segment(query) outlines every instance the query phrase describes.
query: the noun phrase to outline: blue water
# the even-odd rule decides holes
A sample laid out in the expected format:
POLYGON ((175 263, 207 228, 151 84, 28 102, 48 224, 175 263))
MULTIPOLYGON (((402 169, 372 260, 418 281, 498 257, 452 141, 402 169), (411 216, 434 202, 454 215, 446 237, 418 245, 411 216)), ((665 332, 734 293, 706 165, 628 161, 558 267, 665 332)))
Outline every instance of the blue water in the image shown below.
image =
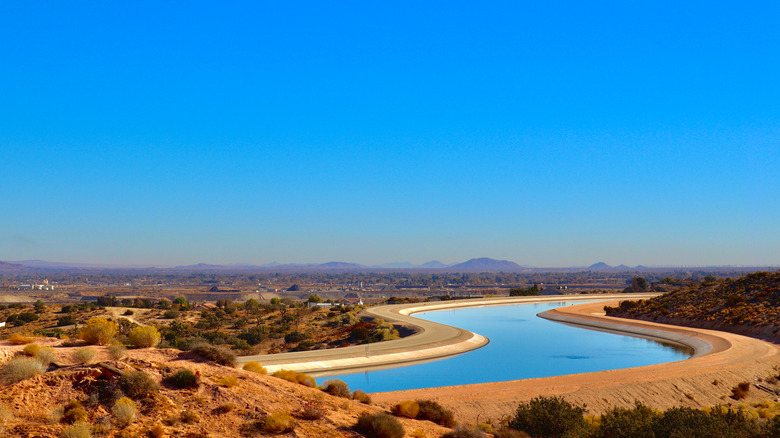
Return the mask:
POLYGON ((482 348, 453 357, 416 365, 326 377, 317 380, 336 378, 344 381, 353 389, 361 389, 367 392, 378 392, 535 378, 642 366, 687 359, 691 352, 643 339, 573 327, 539 318, 535 314, 554 308, 572 304, 563 302, 458 309, 415 314, 416 317, 466 329, 490 338, 490 343, 482 348))

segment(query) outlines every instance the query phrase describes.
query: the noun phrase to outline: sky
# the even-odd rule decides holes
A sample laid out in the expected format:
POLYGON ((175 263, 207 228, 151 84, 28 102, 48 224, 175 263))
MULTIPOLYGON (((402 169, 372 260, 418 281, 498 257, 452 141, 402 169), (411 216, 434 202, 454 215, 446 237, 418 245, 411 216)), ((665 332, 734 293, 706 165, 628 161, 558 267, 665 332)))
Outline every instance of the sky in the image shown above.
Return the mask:
POLYGON ((68 2, 8 0, 0 8, 0 259, 148 265, 352 262, 368 264, 438 260, 449 263, 485 256, 540 267, 580 266, 595 263, 659 266, 780 265, 780 5, 776 2, 459 2, 270 1, 266 2, 68 2))

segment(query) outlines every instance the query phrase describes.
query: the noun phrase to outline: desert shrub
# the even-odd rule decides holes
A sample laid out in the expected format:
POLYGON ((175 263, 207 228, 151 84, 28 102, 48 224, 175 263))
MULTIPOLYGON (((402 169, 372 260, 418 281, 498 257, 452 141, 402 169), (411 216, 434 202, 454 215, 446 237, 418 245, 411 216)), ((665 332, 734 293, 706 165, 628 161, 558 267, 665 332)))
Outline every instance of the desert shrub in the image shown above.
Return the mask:
POLYGON ((80 422, 72 425, 64 429, 62 433, 60 434, 60 438, 91 438, 92 434, 89 425, 85 423, 80 422))
POLYGON ((191 350, 194 353, 208 360, 210 360, 222 365, 229 366, 235 366, 236 354, 228 348, 212 345, 205 343, 194 344, 191 350))
POLYGON ((82 328, 79 332, 79 337, 88 343, 98 345, 108 345, 116 334, 117 332, 117 324, 114 322, 103 317, 94 317, 89 319, 85 327, 82 328))
POLYGON ((1 379, 10 383, 15 383, 45 372, 47 367, 37 359, 21 356, 13 358, 6 362, 0 370, 0 377, 1 379))
POLYGON ((47 346, 39 348, 34 357, 47 366, 55 361, 55 352, 54 348, 47 346))
POLYGON ((108 347, 108 351, 111 356, 114 360, 120 360, 125 356, 126 352, 126 348, 122 344, 118 342, 114 342, 108 347))
POLYGON ((231 402, 227 402, 218 406, 215 410, 218 413, 226 413, 230 412, 234 410, 238 407, 235 403, 231 402))
POLYGON ((175 310, 168 310, 163 313, 163 317, 166 319, 176 319, 180 317, 181 315, 179 311, 175 310))
POLYGON ((370 405, 372 402, 371 396, 362 390, 358 389, 352 393, 351 398, 365 404, 370 405))
POLYGON ((137 416, 137 409, 134 401, 127 397, 122 397, 113 405, 112 412, 118 423, 122 426, 126 426, 134 422, 137 416))
POLYGON ((257 362, 253 361, 251 361, 244 364, 243 369, 247 371, 249 371, 260 374, 267 374, 267 372, 266 368, 261 365, 257 362))
POLYGON ((134 315, 134 311, 132 309, 128 309, 122 314, 126 316, 130 316, 134 315))
POLYGON ((74 361, 80 364, 89 364, 93 362, 95 358, 97 353, 95 349, 91 347, 83 347, 75 350, 72 355, 74 361))
POLYGON ((744 398, 748 395, 750 388, 750 382, 742 382, 732 388, 732 395, 729 397, 735 400, 739 400, 744 398))
POLYGON ((156 346, 160 341, 161 337, 159 332, 154 326, 137 326, 131 330, 128 336, 131 345, 140 348, 148 348, 156 346))
POLYGON ((180 418, 181 422, 188 424, 199 422, 200 420, 199 416, 194 412, 189 410, 185 410, 180 414, 180 418))
POLYGON ((199 376, 187 369, 183 369, 176 372, 165 379, 166 383, 180 389, 191 388, 197 388, 199 384, 199 376))
POLYGON ((262 427, 263 431, 273 434, 277 434, 289 432, 293 430, 295 426, 295 421, 292 416, 285 412, 275 412, 265 417, 262 423, 262 427))
POLYGON ((684 407, 678 407, 666 410, 662 415, 654 419, 653 426, 653 432, 655 437, 721 437, 732 436, 728 431, 728 426, 726 422, 716 416, 710 415, 700 410, 684 407))
POLYGON ((322 385, 322 390, 329 394, 339 397, 344 398, 350 398, 351 393, 346 383, 338 379, 332 379, 325 381, 322 385))
POLYGON ((74 400, 66 404, 63 408, 63 413, 59 421, 69 424, 74 424, 78 422, 85 422, 88 418, 88 414, 82 406, 80 402, 74 400))
POLYGON ((57 324, 56 324, 58 327, 72 325, 76 324, 76 320, 74 316, 72 315, 64 315, 66 316, 59 317, 57 320, 57 324))
POLYGON ((13 345, 22 345, 31 343, 35 341, 35 337, 25 336, 20 334, 14 333, 9 336, 6 341, 13 345))
POLYGON ((301 410, 300 417, 306 420, 316 420, 322 418, 327 412, 326 408, 321 404, 313 402, 308 402, 303 406, 301 410))
POLYGON ((456 423, 453 412, 445 408, 435 401, 427 400, 417 400, 419 407, 419 411, 417 415, 417 419, 422 420, 427 420, 449 428, 454 427, 456 423))
POLYGON ((394 415, 407 418, 414 419, 416 418, 420 410, 420 405, 416 402, 411 400, 407 400, 399 403, 395 405, 391 408, 391 411, 394 415))
POLYGON ((216 384, 223 387, 231 388, 237 385, 238 385, 238 379, 234 376, 221 376, 214 379, 216 384))
POLYGON ((600 418, 600 422, 594 434, 594 438, 618 438, 625 437, 648 438, 654 438, 654 434, 652 428, 653 421, 657 416, 650 408, 637 401, 634 408, 628 409, 616 407, 604 413, 600 418))
POLYGON ((519 404, 514 417, 508 425, 515 429, 523 431, 533 436, 558 437, 567 434, 575 434, 579 431, 587 429, 587 424, 584 418, 585 408, 573 405, 560 397, 555 396, 551 397, 536 397, 528 403, 519 404))
POLYGON ((482 430, 478 429, 472 429, 467 427, 461 426, 457 426, 454 430, 441 435, 441 438, 486 438, 487 436, 482 430))
POLYGON ((403 427, 397 419, 385 413, 370 414, 364 413, 359 416, 355 429, 368 438, 402 438, 405 433, 403 427))
POLYGON ((25 346, 22 351, 24 354, 30 357, 35 357, 41 347, 40 345, 32 343, 30 343, 25 346))
POLYGON ((409 435, 413 438, 426 438, 427 436, 424 430, 420 429, 416 429, 409 435))
POLYGON ((134 399, 139 399, 148 397, 156 393, 160 386, 148 375, 142 371, 135 371, 133 372, 127 372, 120 377, 119 382, 121 389, 130 397, 134 399))
POLYGON ((312 377, 302 373, 298 373, 294 371, 282 369, 273 373, 272 376, 292 382, 301 384, 305 386, 312 387, 316 387, 316 380, 312 377))

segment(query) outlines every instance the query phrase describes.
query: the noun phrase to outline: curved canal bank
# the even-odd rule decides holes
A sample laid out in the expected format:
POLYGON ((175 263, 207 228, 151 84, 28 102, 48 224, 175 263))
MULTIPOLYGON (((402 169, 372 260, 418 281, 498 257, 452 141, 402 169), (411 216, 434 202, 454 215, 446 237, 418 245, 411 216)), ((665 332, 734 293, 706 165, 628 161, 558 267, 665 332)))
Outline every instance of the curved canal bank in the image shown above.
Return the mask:
POLYGON ((753 388, 747 399, 738 402, 729 398, 732 387, 743 381, 754 382, 758 379, 777 375, 776 367, 780 367, 780 345, 730 333, 659 324, 604 316, 603 309, 604 304, 616 305, 616 301, 612 303, 599 302, 562 307, 546 312, 540 316, 596 330, 615 331, 633 336, 658 338, 688 345, 697 350, 693 358, 680 361, 639 367, 587 373, 509 381, 379 393, 371 394, 376 403, 387 406, 407 399, 433 399, 452 409, 461 420, 470 421, 492 419, 496 421, 506 415, 512 415, 518 404, 539 395, 559 395, 574 403, 585 404, 591 413, 598 414, 616 406, 632 407, 636 399, 658 410, 682 405, 698 408, 720 404, 737 404, 768 399, 769 395, 753 388))
MULTIPOLYGON (((239 365, 251 361, 258 361, 271 372, 281 369, 288 369, 316 376, 344 371, 353 372, 387 367, 413 364, 452 356, 476 349, 487 344, 490 340, 485 337, 460 328, 412 317, 416 313, 471 307, 494 306, 551 302, 571 302, 601 300, 628 299, 642 299, 651 297, 658 294, 594 294, 590 295, 568 295, 521 297, 505 297, 381 306, 365 309, 365 315, 372 318, 380 318, 416 332, 411 335, 400 339, 378 343, 334 349, 285 353, 270 355, 242 356, 238 360, 239 365)), ((672 339, 664 339, 669 342, 678 342, 672 339)))

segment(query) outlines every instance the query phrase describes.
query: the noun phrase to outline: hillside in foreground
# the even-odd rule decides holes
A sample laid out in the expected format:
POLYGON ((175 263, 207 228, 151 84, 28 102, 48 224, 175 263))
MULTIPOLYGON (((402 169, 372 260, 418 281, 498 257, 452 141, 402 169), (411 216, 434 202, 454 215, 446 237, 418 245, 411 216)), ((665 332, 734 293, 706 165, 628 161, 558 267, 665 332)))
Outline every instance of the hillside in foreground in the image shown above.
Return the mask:
POLYGON ((758 272, 734 280, 728 279, 675 290, 651 299, 634 302, 621 302, 620 307, 606 308, 608 316, 627 317, 673 324, 715 329, 748 335, 780 343, 780 273, 758 272))
MULTIPOLYGON (((65 347, 58 340, 38 338, 39 346, 53 347, 52 354, 58 364, 47 371, 19 381, 7 381, 13 376, 4 370, 0 387, 0 436, 29 437, 170 437, 211 438, 277 435, 295 437, 362 437, 354 428, 360 413, 382 413, 382 408, 327 394, 321 390, 274 377, 216 364, 191 354, 169 349, 131 349, 119 360, 113 359, 105 347, 92 347, 98 352, 91 365, 77 364, 72 359, 80 347, 65 347), (198 383, 190 386, 178 384, 170 377, 183 370, 188 370, 197 376, 198 383), (119 411, 117 407, 120 397, 130 397, 132 407, 119 411), (73 423, 85 425, 92 433, 75 434, 73 423), (290 430, 268 430, 268 424, 275 421, 290 430), (146 378, 125 379, 125 375, 138 376, 140 371, 146 378)), ((408 434, 417 431, 430 437, 440 436, 449 430, 430 422, 398 418, 408 434)), ((0 363, 20 356, 23 345, 12 345, 0 340, 0 363)))

